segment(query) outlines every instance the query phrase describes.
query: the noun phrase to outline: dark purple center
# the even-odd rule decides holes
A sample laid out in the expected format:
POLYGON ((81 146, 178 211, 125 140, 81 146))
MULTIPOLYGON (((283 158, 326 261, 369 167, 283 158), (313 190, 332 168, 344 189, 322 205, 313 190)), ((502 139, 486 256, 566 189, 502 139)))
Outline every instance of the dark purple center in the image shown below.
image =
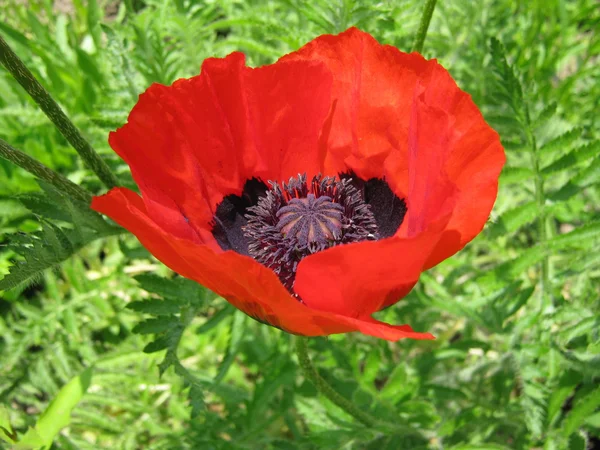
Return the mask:
POLYGON ((221 248, 250 256, 275 272, 289 291, 294 295, 293 285, 298 264, 304 257, 337 245, 368 240, 376 240, 392 236, 401 224, 406 212, 406 202, 395 195, 384 180, 378 179, 362 180, 353 174, 342 174, 340 178, 316 176, 308 183, 305 174, 292 178, 286 183, 269 182, 270 188, 257 179, 248 180, 240 196, 232 195, 225 197, 217 207, 214 218, 213 235, 221 248))
POLYGON ((333 177, 314 177, 309 186, 303 174, 280 185, 276 182, 271 182, 271 187, 255 206, 248 208, 246 216, 247 224, 241 228, 248 241, 248 253, 262 264, 274 270, 288 289, 293 293, 293 284, 298 263, 306 256, 340 244, 378 239, 379 235, 377 225, 371 209, 364 201, 361 194, 352 184, 350 179, 337 180, 333 177))

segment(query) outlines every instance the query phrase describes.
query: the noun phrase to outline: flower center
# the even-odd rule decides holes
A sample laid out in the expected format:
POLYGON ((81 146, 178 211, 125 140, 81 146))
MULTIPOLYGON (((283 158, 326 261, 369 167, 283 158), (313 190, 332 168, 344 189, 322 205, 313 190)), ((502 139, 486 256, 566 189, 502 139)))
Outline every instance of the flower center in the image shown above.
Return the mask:
POLYGON ((375 240, 379 238, 378 228, 371 207, 365 203, 362 193, 353 186, 351 177, 338 180, 334 177, 314 177, 309 185, 304 174, 279 185, 277 182, 270 182, 271 188, 258 200, 257 205, 247 208, 247 224, 241 228, 248 241, 248 253, 260 263, 272 269, 279 277, 288 290, 293 293, 293 285, 298 264, 304 257, 337 245, 368 240, 375 240))
POLYGON ((316 243, 323 244, 338 239, 341 235, 343 209, 341 205, 332 202, 331 198, 327 196, 323 196, 316 198, 314 194, 308 194, 306 198, 294 198, 289 201, 287 205, 279 209, 276 214, 279 221, 276 227, 284 236, 291 238, 295 238, 300 246, 304 247, 311 243, 316 243))

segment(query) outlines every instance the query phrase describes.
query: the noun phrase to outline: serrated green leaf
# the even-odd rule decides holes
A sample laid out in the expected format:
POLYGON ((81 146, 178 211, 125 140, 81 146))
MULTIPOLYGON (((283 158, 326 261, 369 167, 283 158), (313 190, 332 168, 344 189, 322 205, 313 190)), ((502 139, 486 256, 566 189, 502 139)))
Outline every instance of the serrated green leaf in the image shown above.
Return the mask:
POLYGON ((600 405, 600 389, 596 389, 589 393, 575 404, 564 420, 561 432, 564 436, 569 436, 582 426, 584 422, 600 405))
POLYGON ((591 243, 600 238, 600 222, 596 222, 581 227, 575 230, 565 234, 559 235, 547 241, 545 246, 539 244, 524 251, 516 258, 512 260, 499 265, 493 271, 482 275, 480 279, 487 283, 494 279, 513 279, 522 273, 528 268, 542 260, 547 255, 554 251, 566 249, 570 247, 582 247, 589 246, 591 243))
POLYGON ((50 202, 45 194, 37 193, 31 193, 18 196, 17 199, 29 210, 35 214, 39 215, 48 219, 70 222, 71 218, 67 211, 50 202))
POLYGON ((41 231, 27 235, 15 235, 9 236, 9 241, 13 250, 23 257, 24 261, 18 261, 9 269, 9 273, 0 282, 0 290, 9 290, 31 282, 39 278, 45 270, 55 268, 87 244, 99 238, 120 234, 124 230, 109 224, 97 213, 91 210, 87 204, 69 198, 47 183, 38 181, 45 193, 29 194, 19 198, 24 205, 40 216, 69 223, 73 226, 62 228, 47 220, 43 220, 41 231))
POLYGON ((509 183, 517 183, 531 179, 533 179, 534 174, 532 170, 528 168, 520 167, 506 167, 502 172, 500 178, 500 184, 509 183))
POLYGON ((572 246, 583 247, 587 246, 591 243, 600 238, 600 222, 593 222, 578 228, 568 233, 562 234, 550 239, 547 243, 548 248, 555 250, 566 248, 572 246))
POLYGON ((593 331, 599 329, 600 321, 597 317, 592 316, 590 317, 582 317, 581 320, 569 327, 561 329, 560 334, 560 340, 561 344, 566 345, 574 339, 592 332, 593 331))
POLYGON ((551 140, 546 143, 540 147, 539 152, 543 154, 547 154, 558 150, 562 150, 568 148, 576 141, 581 137, 583 130, 580 128, 575 128, 563 133, 551 140))
POLYGON ((61 229, 49 223, 45 223, 41 232, 26 237, 20 236, 14 241, 20 241, 19 246, 13 245, 12 248, 19 254, 24 257, 24 261, 19 261, 10 267, 10 272, 0 282, 0 290, 8 290, 17 287, 22 284, 32 281, 40 277, 43 271, 55 267, 64 261, 83 245, 73 244, 61 229))
POLYGON ((513 233, 526 224, 533 222, 539 216, 539 207, 535 201, 531 201, 521 205, 520 205, 503 213, 497 219, 489 228, 492 237, 497 237, 509 233, 513 233))
POLYGON ((150 299, 149 300, 135 301, 128 304, 127 308, 135 311, 153 315, 172 315, 180 312, 181 303, 172 299, 168 300, 150 299))
POLYGON ((549 198, 553 201, 563 201, 567 200, 581 192, 584 188, 593 184, 600 183, 600 158, 595 158, 589 165, 581 170, 558 190, 549 194, 549 198))
POLYGON ((202 413, 206 410, 206 405, 204 399, 204 395, 202 389, 196 385, 192 385, 189 390, 188 394, 188 398, 190 403, 191 409, 191 413, 190 415, 191 419, 195 419, 202 413))
POLYGON ((533 122, 533 127, 538 127, 542 125, 546 122, 555 114, 557 107, 557 102, 551 102, 542 109, 533 122))
POLYGON ((508 103, 512 106, 514 111, 519 115, 521 111, 523 100, 523 91, 520 83, 512 67, 508 63, 506 57, 506 53, 503 46, 497 38, 491 38, 490 43, 490 50, 494 67, 502 83, 502 87, 506 90, 508 97, 508 103))
POLYGON ((556 161, 543 168, 542 174, 547 176, 564 170, 583 163, 590 159, 599 155, 600 151, 600 142, 594 142, 576 148, 556 161))
POLYGON ((165 335, 161 335, 153 341, 149 343, 143 348, 143 352, 148 354, 157 352, 163 350, 167 349, 171 346, 172 342, 169 336, 165 335))
MULTIPOLYGON (((38 179, 38 183, 43 190, 45 195, 45 201, 56 209, 57 208, 68 214, 68 221, 83 228, 88 228, 96 231, 100 233, 110 232, 119 228, 110 224, 98 213, 90 208, 88 204, 75 199, 69 198, 59 191, 53 186, 38 179)), ((44 216, 44 211, 32 211, 44 216)))
POLYGON ((573 370, 569 370, 560 377, 559 384, 553 387, 549 400, 547 410, 547 421, 551 426, 554 424, 558 417, 562 407, 567 398, 573 394, 577 386, 581 380, 581 375, 573 370))
POLYGON ((178 277, 170 279, 162 277, 149 273, 145 273, 140 275, 134 276, 135 280, 139 282, 142 289, 159 295, 165 298, 177 300, 182 303, 192 303, 197 304, 203 300, 206 293, 205 288, 193 281, 182 277, 178 277))
POLYGON ((131 331, 138 334, 156 334, 168 331, 170 329, 179 325, 179 319, 170 316, 162 317, 148 319, 137 324, 131 331))

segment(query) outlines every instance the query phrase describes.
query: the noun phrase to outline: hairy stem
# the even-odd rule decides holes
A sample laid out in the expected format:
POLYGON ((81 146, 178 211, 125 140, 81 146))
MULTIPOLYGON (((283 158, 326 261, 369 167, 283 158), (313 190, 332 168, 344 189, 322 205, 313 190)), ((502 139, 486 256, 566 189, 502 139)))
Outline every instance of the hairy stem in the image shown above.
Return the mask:
POLYGON ((342 396, 328 383, 319 375, 308 354, 307 338, 298 336, 296 339, 296 349, 299 363, 304 372, 305 376, 314 384, 318 391, 338 406, 367 426, 372 427, 379 421, 377 419, 363 411, 350 401, 342 396))
POLYGON ((62 175, 54 171, 21 151, 14 148, 0 138, 0 157, 1 157, 13 163, 43 180, 51 184, 61 191, 72 197, 89 204, 91 201, 92 195, 88 192, 62 175))
POLYGON ((38 81, 0 35, 0 62, 26 91, 54 124, 67 141, 72 145, 82 158, 87 166, 94 172, 106 187, 111 188, 118 185, 118 181, 108 166, 86 140, 56 102, 38 81))
POLYGON ((427 0, 424 8, 423 13, 417 34, 415 38, 412 50, 421 53, 423 49, 424 42, 427 34, 428 29, 436 4, 436 0, 427 0))

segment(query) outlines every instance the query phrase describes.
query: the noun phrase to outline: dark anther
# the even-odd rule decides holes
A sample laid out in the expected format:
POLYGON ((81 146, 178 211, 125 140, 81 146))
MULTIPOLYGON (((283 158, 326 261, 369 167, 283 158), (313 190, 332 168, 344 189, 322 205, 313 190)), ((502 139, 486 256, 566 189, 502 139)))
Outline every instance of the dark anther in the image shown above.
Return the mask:
POLYGON ((375 220, 369 206, 364 203, 361 195, 349 180, 337 180, 331 177, 316 177, 308 184, 305 176, 301 175, 280 186, 275 182, 271 182, 271 187, 264 197, 260 198, 257 205, 248 209, 247 225, 243 227, 244 234, 249 240, 248 250, 250 255, 264 265, 272 269, 280 278, 285 286, 293 293, 293 284, 298 263, 306 256, 340 244, 378 239, 378 232, 375 220))

